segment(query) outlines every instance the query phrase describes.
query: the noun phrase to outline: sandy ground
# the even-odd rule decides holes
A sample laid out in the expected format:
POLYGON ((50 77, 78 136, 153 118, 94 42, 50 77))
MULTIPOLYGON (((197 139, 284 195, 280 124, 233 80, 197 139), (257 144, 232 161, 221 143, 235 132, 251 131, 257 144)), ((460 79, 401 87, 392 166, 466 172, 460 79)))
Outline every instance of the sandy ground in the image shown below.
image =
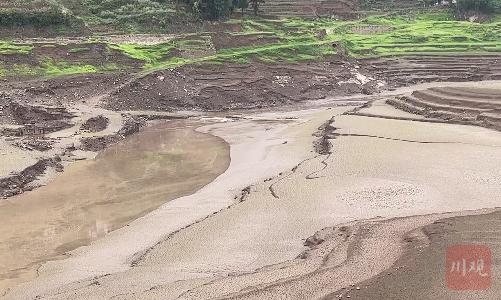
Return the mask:
POLYGON ((0 140, 0 155, 2 162, 0 165, 0 177, 8 176, 14 172, 20 171, 29 166, 34 164, 38 161, 38 157, 42 155, 37 151, 28 151, 20 153, 19 148, 14 146, 2 137, 0 140))
MULTIPOLYGON (((405 249, 403 242, 408 233, 443 217, 436 214, 451 212, 447 216, 498 206, 497 196, 501 193, 501 176, 497 161, 501 154, 501 133, 480 127, 350 115, 341 115, 352 107, 308 111, 264 114, 248 119, 208 126, 202 130, 224 138, 230 143, 232 161, 228 170, 213 182, 195 194, 169 202, 157 210, 89 246, 73 251, 70 258, 45 264, 39 271, 40 275, 36 280, 13 290, 5 299, 30 299, 36 296, 49 299, 177 299, 237 298, 268 299, 309 299, 327 296, 344 287, 366 280, 390 267, 405 249), (335 129, 331 155, 320 155, 312 152, 313 132, 332 117, 335 129), (399 218, 423 214, 415 218, 399 218)), ((379 107, 374 113, 392 114, 392 107, 379 107)))

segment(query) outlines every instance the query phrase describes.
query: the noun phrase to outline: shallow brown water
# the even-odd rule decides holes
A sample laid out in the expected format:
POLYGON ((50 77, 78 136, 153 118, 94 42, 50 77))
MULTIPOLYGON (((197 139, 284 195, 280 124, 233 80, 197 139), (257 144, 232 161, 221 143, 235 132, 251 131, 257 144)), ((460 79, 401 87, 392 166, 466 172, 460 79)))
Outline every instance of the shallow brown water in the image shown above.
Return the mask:
POLYGON ((76 162, 71 165, 51 183, 32 192, 25 193, 0 204, 0 295, 15 284, 36 276, 36 269, 41 262, 62 257, 65 252, 87 244, 96 239, 155 209, 165 202, 194 192, 210 182, 226 170, 229 164, 229 145, 220 138, 194 131, 194 126, 182 121, 153 126, 102 152, 93 160, 76 162))

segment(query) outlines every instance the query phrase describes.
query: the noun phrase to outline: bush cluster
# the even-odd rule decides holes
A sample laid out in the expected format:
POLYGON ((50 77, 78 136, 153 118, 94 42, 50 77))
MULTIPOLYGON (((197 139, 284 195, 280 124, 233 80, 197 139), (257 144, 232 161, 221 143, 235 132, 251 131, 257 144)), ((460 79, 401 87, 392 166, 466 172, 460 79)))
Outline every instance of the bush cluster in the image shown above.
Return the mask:
POLYGON ((0 5, 0 26, 24 26, 29 25, 39 27, 54 25, 68 24, 71 20, 71 16, 66 12, 55 2, 51 2, 43 0, 36 0, 34 1, 8 1, 0 5))

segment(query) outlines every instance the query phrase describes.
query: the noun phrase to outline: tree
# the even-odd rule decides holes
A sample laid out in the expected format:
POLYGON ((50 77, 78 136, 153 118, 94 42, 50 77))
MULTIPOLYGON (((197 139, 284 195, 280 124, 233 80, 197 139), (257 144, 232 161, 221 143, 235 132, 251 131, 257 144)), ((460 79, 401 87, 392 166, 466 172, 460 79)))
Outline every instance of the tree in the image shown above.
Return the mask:
POLYGON ((501 0, 457 0, 455 3, 457 11, 461 18, 467 18, 468 14, 474 13, 478 16, 479 13, 492 14, 500 10, 501 8, 501 0))
POLYGON ((233 0, 233 6, 241 10, 241 14, 242 20, 244 17, 244 10, 248 8, 249 6, 249 1, 247 0, 233 0))
POLYGON ((259 11, 259 8, 260 4, 264 3, 266 1, 264 0, 249 0, 250 2, 250 4, 254 12, 254 15, 257 16, 259 11))
POLYGON ((233 9, 233 0, 185 0, 192 8, 193 13, 199 15, 202 19, 209 20, 217 20, 227 18, 231 13, 233 9))

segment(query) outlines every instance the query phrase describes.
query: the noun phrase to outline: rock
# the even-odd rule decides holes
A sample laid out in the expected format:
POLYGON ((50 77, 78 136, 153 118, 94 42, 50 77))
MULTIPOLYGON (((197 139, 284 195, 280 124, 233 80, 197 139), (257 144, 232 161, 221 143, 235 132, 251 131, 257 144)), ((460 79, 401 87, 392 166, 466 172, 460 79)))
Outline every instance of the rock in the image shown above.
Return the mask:
POLYGON ((304 246, 311 247, 316 246, 324 242, 324 239, 320 238, 315 235, 306 239, 304 243, 304 246))

